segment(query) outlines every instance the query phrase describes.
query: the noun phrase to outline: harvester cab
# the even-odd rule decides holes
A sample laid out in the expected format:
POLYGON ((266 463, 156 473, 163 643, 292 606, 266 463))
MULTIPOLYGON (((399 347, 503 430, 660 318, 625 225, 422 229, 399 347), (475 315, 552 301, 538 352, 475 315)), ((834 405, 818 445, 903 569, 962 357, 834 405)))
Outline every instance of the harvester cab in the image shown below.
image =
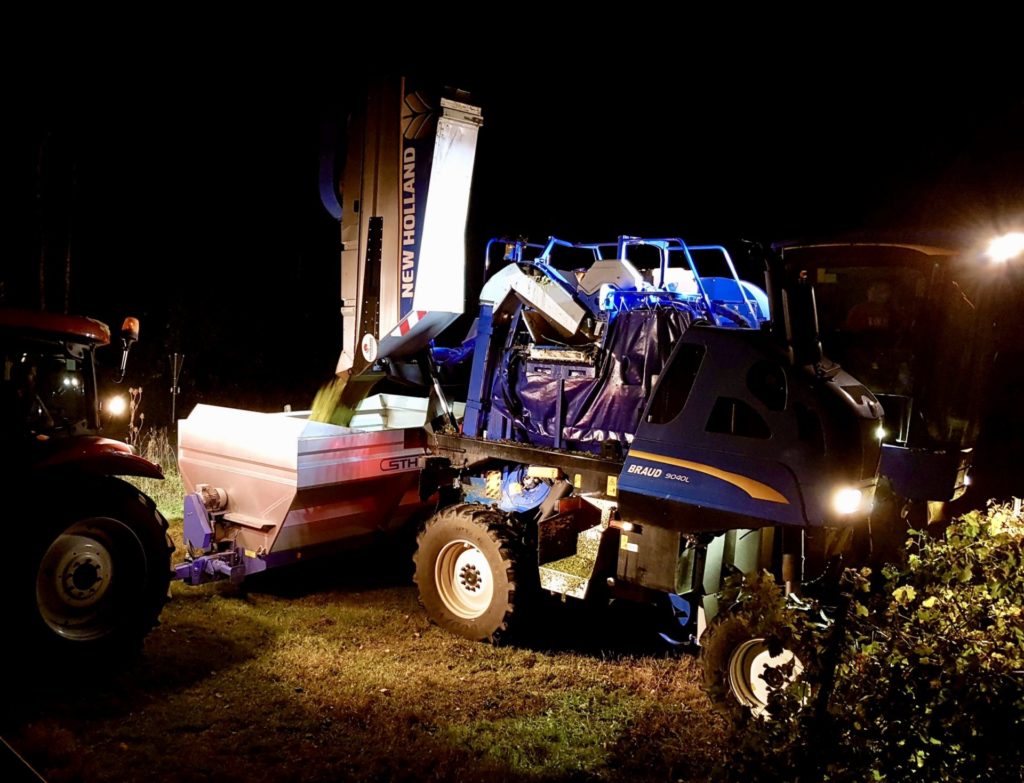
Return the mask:
POLYGON ((945 518, 948 504, 966 491, 979 432, 988 375, 996 352, 990 317, 984 317, 984 282, 975 263, 951 248, 909 243, 864 241, 844 243, 789 243, 778 246, 786 261, 807 271, 814 279, 819 296, 822 338, 829 353, 855 374, 883 405, 886 413, 876 432, 882 448, 880 497, 872 516, 873 539, 889 557, 906 538, 906 523, 919 527, 945 518), (971 379, 963 383, 951 383, 950 378, 971 379))

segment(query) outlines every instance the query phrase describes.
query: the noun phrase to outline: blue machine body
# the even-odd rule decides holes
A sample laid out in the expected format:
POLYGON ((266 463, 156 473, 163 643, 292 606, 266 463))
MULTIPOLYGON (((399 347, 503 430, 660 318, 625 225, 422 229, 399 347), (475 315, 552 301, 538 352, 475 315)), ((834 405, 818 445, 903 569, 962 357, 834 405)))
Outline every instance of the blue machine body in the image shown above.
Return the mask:
POLYGON ((505 258, 544 284, 568 290, 590 320, 589 333, 569 337, 540 334, 528 301, 485 302, 480 308, 463 434, 469 437, 625 458, 617 484, 620 509, 672 529, 687 530, 736 527, 825 525, 835 521, 833 494, 841 482, 850 480, 870 496, 879 454, 868 430, 882 413, 871 394, 837 366, 801 365, 772 328, 768 292, 739 277, 727 249, 721 246, 689 246, 680 239, 620 237, 617 243, 567 243, 554 238, 544 245, 512 244, 505 258), (586 269, 570 274, 553 266, 552 253, 561 247, 590 253, 596 266, 602 261, 612 283, 586 288, 586 269), (660 264, 641 271, 629 264, 631 253, 640 247, 655 248, 660 264), (710 258, 727 276, 700 274, 710 258))

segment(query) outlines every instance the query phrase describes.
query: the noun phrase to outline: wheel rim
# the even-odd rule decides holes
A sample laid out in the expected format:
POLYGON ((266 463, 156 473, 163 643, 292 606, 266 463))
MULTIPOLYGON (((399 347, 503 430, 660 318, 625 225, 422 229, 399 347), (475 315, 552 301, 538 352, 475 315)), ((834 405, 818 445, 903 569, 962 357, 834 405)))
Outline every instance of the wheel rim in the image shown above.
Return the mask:
POLYGON ((447 543, 439 552, 435 564, 435 579, 440 599, 451 613, 463 619, 474 619, 483 615, 492 603, 494 587, 491 569, 483 552, 468 540, 460 539, 447 543))
POLYGON ((737 646, 730 657, 728 672, 729 687, 734 697, 743 705, 750 708, 756 716, 765 712, 770 695, 797 680, 804 670, 803 664, 791 649, 783 649, 778 655, 772 656, 764 638, 752 638, 737 646))
POLYGON ((46 626, 62 637, 73 640, 89 640, 105 636, 130 619, 129 613, 119 610, 119 605, 142 588, 138 576, 145 573, 143 548, 132 531, 119 521, 105 518, 90 520, 73 525, 53 540, 41 559, 36 580, 36 597, 39 613, 46 626))

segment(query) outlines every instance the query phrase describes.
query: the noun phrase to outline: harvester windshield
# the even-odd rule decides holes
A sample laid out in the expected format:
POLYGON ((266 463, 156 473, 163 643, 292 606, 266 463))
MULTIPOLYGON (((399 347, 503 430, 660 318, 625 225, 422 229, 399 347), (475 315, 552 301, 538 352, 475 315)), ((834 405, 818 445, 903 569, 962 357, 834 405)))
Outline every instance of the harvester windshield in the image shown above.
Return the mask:
POLYGON ((911 394, 913 385, 912 368, 915 350, 914 327, 921 316, 928 285, 926 274, 920 269, 904 267, 849 266, 817 269, 816 287, 822 339, 829 356, 839 362, 874 392, 885 394, 911 394))
POLYGON ((887 412, 883 438, 902 446, 967 449, 976 441, 982 380, 989 366, 993 349, 978 311, 971 269, 953 250, 921 245, 873 243, 831 244, 784 246, 782 255, 789 265, 806 271, 815 284, 822 344, 827 352, 877 396, 887 412), (971 383, 950 383, 950 379, 971 379, 971 383))

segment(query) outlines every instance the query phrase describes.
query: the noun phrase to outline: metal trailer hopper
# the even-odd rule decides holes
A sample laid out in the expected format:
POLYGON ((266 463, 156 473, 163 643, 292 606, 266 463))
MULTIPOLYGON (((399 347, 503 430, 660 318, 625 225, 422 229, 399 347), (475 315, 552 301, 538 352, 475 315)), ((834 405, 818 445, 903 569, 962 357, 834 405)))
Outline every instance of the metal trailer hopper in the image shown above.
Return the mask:
POLYGON ((193 585, 227 577, 237 582, 249 575, 400 527, 424 505, 418 488, 426 448, 427 399, 378 394, 360 403, 349 427, 309 421, 308 413, 263 413, 199 404, 179 426, 179 463, 187 493, 184 514, 184 530, 193 558, 177 567, 175 576, 193 585), (205 509, 225 512, 211 517, 205 509))

